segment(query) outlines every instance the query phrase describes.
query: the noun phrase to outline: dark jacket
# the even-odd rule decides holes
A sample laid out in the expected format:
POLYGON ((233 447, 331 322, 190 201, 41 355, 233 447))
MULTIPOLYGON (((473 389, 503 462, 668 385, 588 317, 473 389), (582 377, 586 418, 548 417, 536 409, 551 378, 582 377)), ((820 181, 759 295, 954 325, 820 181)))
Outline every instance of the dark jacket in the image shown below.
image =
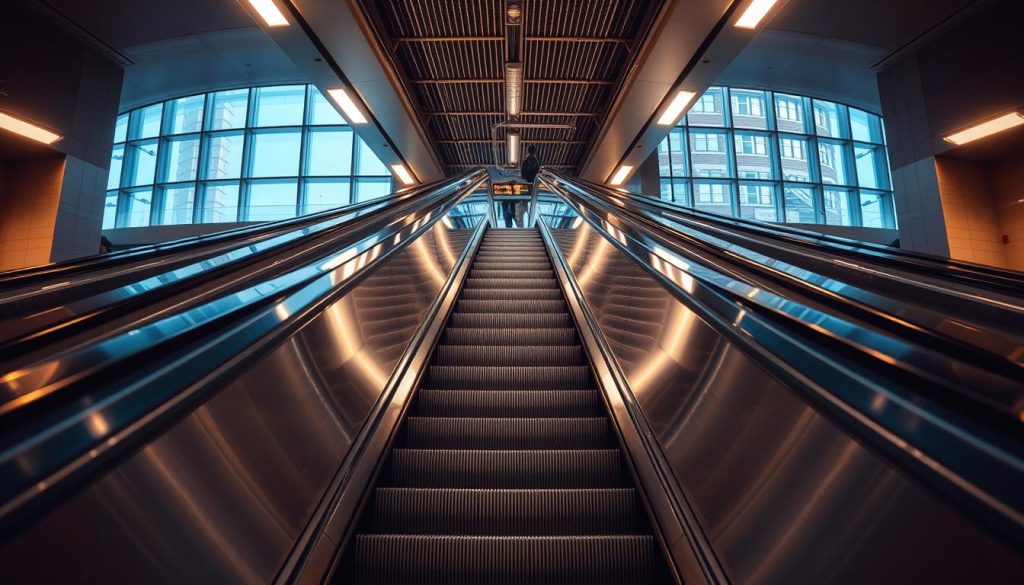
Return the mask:
POLYGON ((521 165, 521 175, 524 180, 530 183, 534 181, 540 169, 540 164, 538 158, 534 155, 531 154, 524 158, 521 165))

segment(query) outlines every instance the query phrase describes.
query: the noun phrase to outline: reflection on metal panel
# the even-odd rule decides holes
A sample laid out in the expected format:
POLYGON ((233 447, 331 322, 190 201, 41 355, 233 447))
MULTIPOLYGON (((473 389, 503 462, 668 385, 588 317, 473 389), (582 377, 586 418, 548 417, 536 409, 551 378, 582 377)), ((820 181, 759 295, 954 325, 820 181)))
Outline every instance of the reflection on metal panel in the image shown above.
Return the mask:
POLYGON ((555 237, 669 462, 676 479, 694 506, 704 529, 734 583, 908 583, 1022 582, 1024 559, 837 428, 734 347, 586 223, 575 223, 575 229, 554 230, 555 237))
POLYGON ((440 287, 434 273, 448 275, 472 234, 439 221, 418 243, 403 250, 325 312, 168 431, 0 548, 5 583, 105 582, 122 583, 260 583, 271 582, 296 539, 440 287))

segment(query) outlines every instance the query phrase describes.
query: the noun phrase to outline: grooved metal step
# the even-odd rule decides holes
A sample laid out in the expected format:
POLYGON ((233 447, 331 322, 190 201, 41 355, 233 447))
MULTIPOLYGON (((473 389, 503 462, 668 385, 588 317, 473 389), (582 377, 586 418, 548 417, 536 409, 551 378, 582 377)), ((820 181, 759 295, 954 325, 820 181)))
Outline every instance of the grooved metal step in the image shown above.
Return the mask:
POLYGON ((582 365, 586 364, 582 346, 508 346, 482 345, 478 346, 460 345, 439 345, 433 363, 439 365, 478 366, 565 366, 582 365))
POLYGON ((658 554, 654 540, 650 535, 555 536, 367 535, 357 535, 353 542, 354 574, 347 577, 362 583, 407 583, 457 585, 472 584, 590 585, 648 583, 654 576, 654 562, 658 554))
POLYGON ((563 297, 561 291, 556 288, 534 289, 495 289, 478 288, 464 290, 460 298, 466 300, 555 300, 562 301, 563 297))
POLYGON ((493 314, 471 313, 453 313, 449 323, 449 327, 466 328, 484 328, 491 329, 514 328, 564 328, 573 326, 574 324, 568 313, 536 314, 493 314))
POLYGON ((604 415, 604 404, 597 390, 445 390, 425 389, 418 392, 415 412, 418 416, 479 417, 569 417, 573 416, 594 417, 604 415))
POLYGON ((538 289, 545 288, 558 289, 558 284, 555 279, 545 280, 527 280, 512 278, 476 278, 470 277, 466 279, 465 289, 480 288, 505 289, 538 289))
POLYGON ((450 326, 445 329, 440 343, 455 345, 527 345, 531 346, 542 345, 571 345, 577 343, 575 329, 567 327, 559 328, 475 328, 450 326))
POLYGON ((599 449, 614 446, 609 423, 606 417, 578 418, 459 418, 409 416, 406 422, 404 444, 408 447, 431 449, 599 449))
POLYGON ((414 487, 509 488, 591 488, 632 486, 632 480, 624 466, 622 456, 618 449, 582 450, 569 449, 524 451, 502 450, 445 450, 396 448, 391 451, 388 469, 389 485, 414 487))
POLYGON ((566 311, 566 306, 563 300, 459 300, 456 306, 456 312, 497 314, 495 313, 526 313, 530 314, 547 313, 560 313, 566 311))
POLYGON ((557 388, 562 389, 588 389, 593 387, 589 366, 541 366, 533 367, 511 366, 490 366, 486 367, 468 366, 445 366, 431 365, 428 370, 426 387, 448 389, 513 389, 517 390, 557 388))
POLYGON ((471 271, 470 276, 474 278, 509 278, 532 279, 554 279, 554 274, 552 270, 530 270, 517 267, 510 263, 510 265, 503 269, 491 270, 479 269, 474 267, 471 271))
POLYGON ((638 531, 638 500, 634 489, 467 489, 393 488, 375 489, 373 505, 374 532, 388 534, 441 534, 549 536, 557 535, 634 534, 638 531))

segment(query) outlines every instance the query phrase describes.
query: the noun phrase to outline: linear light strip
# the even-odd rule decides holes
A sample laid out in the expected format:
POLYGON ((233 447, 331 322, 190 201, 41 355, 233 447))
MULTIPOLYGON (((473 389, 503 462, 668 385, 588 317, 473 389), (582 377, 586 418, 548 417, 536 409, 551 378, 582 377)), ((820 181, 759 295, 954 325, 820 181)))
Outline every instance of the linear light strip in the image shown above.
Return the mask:
POLYGON ((404 185, 412 185, 416 182, 406 167, 402 164, 395 164, 390 166, 395 175, 401 180, 404 185))
POLYGON ((609 182, 609 185, 614 186, 619 186, 623 184, 635 167, 628 165, 621 165, 609 182))
POLYGON ((753 0, 748 6, 735 25, 737 28, 750 29, 755 29, 761 22, 778 0, 753 0))
POLYGON ((41 143, 49 145, 61 139, 62 136, 33 123, 22 119, 5 112, 0 112, 0 128, 41 143))
POLYGON ((683 90, 679 90, 665 111, 658 120, 658 125, 665 126, 674 126, 681 117, 684 111, 696 96, 695 92, 683 90))
POLYGON ((328 89, 328 94, 342 110, 345 116, 351 124, 363 124, 367 123, 367 119, 352 99, 344 89, 339 88, 328 89))
POLYGON ((273 0, 248 0, 249 3, 268 27, 275 27, 290 26, 288 21, 278 7, 274 4, 273 0))
POLYGON ((978 123, 967 128, 944 137, 944 140, 956 145, 960 145, 975 141, 1004 131, 1024 124, 1024 114, 1017 112, 1011 112, 983 122, 978 123))

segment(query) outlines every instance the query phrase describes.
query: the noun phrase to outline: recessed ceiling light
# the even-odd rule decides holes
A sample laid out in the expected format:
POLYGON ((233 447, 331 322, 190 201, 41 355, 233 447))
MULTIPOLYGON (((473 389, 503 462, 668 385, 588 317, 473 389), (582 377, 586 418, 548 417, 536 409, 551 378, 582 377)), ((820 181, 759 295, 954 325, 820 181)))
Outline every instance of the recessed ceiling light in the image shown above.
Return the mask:
POLYGON ((623 184, 630 174, 634 167, 630 165, 621 165, 608 183, 612 186, 618 186, 623 184))
POLYGON ((62 136, 35 124, 24 120, 4 112, 0 112, 0 128, 41 143, 49 145, 61 139, 62 136))
POLYGON ((262 19, 268 27, 280 27, 289 25, 288 21, 278 7, 274 4, 273 0, 248 0, 249 3, 262 19))
POLYGON ((520 151, 520 136, 518 132, 509 132, 506 137, 507 141, 507 158, 510 166, 514 166, 518 164, 520 151))
POLYGON ((672 126, 677 123, 686 108, 694 98, 696 96, 695 92, 679 90, 667 108, 658 120, 658 125, 665 126, 672 126))
POLYGON ((390 166, 394 173, 401 181, 405 185, 412 185, 416 182, 406 167, 402 164, 395 164, 390 166))
POLYGON ((983 122, 978 123, 967 128, 944 137, 944 140, 956 145, 960 145, 975 141, 986 137, 1024 124, 1024 114, 1017 112, 1011 112, 983 122))
POLYGON ((778 0, 752 0, 744 12, 735 24, 736 28, 752 29, 756 28, 778 0))
POLYGON ((367 123, 367 119, 344 89, 338 88, 328 90, 329 95, 341 108, 346 117, 351 124, 363 124, 367 123))
POLYGON ((523 77, 522 63, 506 63, 505 68, 505 87, 506 113, 510 116, 519 116, 521 112, 523 77))

